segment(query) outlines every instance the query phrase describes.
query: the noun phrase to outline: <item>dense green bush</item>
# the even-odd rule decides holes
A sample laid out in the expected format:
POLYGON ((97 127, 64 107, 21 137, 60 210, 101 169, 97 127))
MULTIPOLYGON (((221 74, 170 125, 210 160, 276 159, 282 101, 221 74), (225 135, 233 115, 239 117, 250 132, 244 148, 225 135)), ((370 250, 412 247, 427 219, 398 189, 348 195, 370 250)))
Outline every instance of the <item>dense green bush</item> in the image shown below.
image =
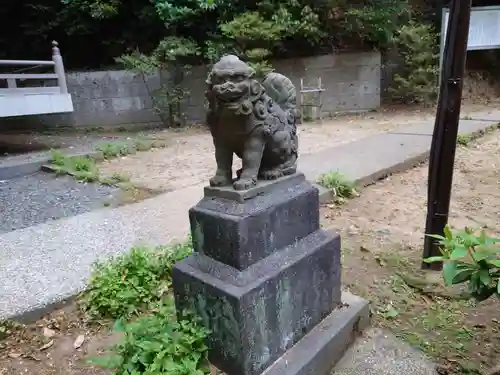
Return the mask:
POLYGON ((210 373, 205 341, 209 332, 199 324, 199 318, 187 312, 183 316, 183 320, 177 320, 171 299, 166 299, 153 308, 151 312, 132 321, 125 322, 118 320, 113 328, 115 332, 122 334, 122 340, 117 344, 110 348, 108 354, 91 360, 92 364, 105 368, 114 370, 115 375, 202 375, 210 373))
POLYGON ((342 32, 347 39, 358 39, 361 44, 380 49, 385 49, 393 45, 394 39, 401 27, 409 22, 410 6, 407 1, 401 0, 370 0, 362 3, 362 6, 346 6, 345 13, 345 17, 342 23, 343 27, 342 32))
POLYGON ((443 271, 443 277, 446 285, 451 285, 463 283, 467 283, 469 291, 476 300, 482 301, 494 295, 500 298, 500 238, 495 238, 488 236, 484 230, 477 234, 470 229, 466 228, 462 231, 451 231, 449 227, 445 227, 444 235, 429 235, 437 240, 441 246, 441 256, 432 257, 424 260, 429 263, 436 262, 444 262, 443 271))
POLYGON ((394 76, 392 85, 389 89, 389 92, 395 101, 407 103, 414 103, 431 104, 436 100, 439 69, 438 64, 439 55, 437 51, 438 39, 431 26, 410 22, 409 24, 402 27, 395 37, 395 45, 403 57, 404 64, 394 76))
POLYGON ((128 253, 105 262, 96 264, 90 282, 88 290, 83 293, 80 304, 90 317, 96 319, 107 318, 114 319, 130 317, 148 309, 150 305, 159 302, 169 289, 171 282, 171 272, 173 264, 190 254, 192 250, 190 243, 171 246, 161 246, 153 250, 143 247, 135 247, 128 253))

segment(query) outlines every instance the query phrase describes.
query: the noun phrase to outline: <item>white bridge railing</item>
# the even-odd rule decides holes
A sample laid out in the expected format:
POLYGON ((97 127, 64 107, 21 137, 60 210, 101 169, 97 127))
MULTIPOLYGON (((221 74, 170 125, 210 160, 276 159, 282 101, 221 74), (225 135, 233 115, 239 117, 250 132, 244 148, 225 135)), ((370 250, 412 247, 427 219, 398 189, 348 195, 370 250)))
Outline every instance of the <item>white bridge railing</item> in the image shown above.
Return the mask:
POLYGON ((0 94, 0 117, 20 116, 37 114, 71 112, 73 111, 71 96, 68 92, 63 61, 58 47, 58 43, 54 41, 52 44, 52 61, 22 60, 0 60, 0 94), (35 69, 51 68, 54 73, 32 73, 35 69), (18 68, 13 70, 5 72, 7 67, 18 68), (50 84, 55 82, 56 86, 50 84))

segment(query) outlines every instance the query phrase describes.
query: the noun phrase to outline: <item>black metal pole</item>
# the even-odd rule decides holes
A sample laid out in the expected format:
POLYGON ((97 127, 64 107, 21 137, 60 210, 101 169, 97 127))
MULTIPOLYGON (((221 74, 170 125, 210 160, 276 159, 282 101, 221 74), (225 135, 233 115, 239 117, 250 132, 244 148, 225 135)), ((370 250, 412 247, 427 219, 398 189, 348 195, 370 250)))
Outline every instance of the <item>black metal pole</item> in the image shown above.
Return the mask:
MULTIPOLYGON (((452 0, 449 16, 443 59, 439 97, 430 153, 428 185, 428 206, 425 233, 442 235, 448 220, 453 174, 457 138, 466 58, 471 8, 471 0, 452 0)), ((423 258, 440 255, 440 251, 434 239, 425 236, 423 258)), ((442 270, 442 262, 428 263, 422 262, 422 269, 442 270)))

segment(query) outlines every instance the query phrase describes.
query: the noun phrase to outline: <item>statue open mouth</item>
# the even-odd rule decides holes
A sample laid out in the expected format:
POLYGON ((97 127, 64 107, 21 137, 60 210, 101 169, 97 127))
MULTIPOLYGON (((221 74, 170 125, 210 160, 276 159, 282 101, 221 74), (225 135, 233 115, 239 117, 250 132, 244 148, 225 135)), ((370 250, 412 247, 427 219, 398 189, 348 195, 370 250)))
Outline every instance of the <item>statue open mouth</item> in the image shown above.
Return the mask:
POLYGON ((231 104, 237 102, 239 102, 244 95, 244 93, 240 91, 226 90, 218 90, 216 91, 217 99, 222 103, 231 104))

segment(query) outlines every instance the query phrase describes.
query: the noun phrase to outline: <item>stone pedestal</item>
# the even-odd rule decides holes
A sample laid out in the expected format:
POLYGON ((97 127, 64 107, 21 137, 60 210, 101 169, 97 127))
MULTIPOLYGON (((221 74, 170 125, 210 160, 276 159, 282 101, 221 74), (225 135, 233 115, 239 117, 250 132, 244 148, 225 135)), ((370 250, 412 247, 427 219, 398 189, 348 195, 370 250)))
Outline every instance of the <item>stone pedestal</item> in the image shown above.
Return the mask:
POLYGON ((366 317, 368 304, 358 299, 353 300, 355 308, 343 306, 341 291, 340 236, 333 236, 320 229, 318 192, 300 173, 272 182, 267 182, 247 191, 239 192, 229 188, 205 188, 205 196, 189 213, 195 254, 175 265, 173 272, 173 284, 178 311, 186 308, 197 311, 206 326, 211 329, 209 358, 213 364, 230 375, 287 374, 306 374, 323 375, 334 364, 330 355, 322 349, 330 347, 332 351, 332 340, 342 338, 334 349, 341 354, 350 341, 348 333, 359 325, 359 316, 366 317), (311 357, 311 342, 324 344, 315 351, 318 355, 311 357), (294 350, 300 353, 283 362, 294 350))

